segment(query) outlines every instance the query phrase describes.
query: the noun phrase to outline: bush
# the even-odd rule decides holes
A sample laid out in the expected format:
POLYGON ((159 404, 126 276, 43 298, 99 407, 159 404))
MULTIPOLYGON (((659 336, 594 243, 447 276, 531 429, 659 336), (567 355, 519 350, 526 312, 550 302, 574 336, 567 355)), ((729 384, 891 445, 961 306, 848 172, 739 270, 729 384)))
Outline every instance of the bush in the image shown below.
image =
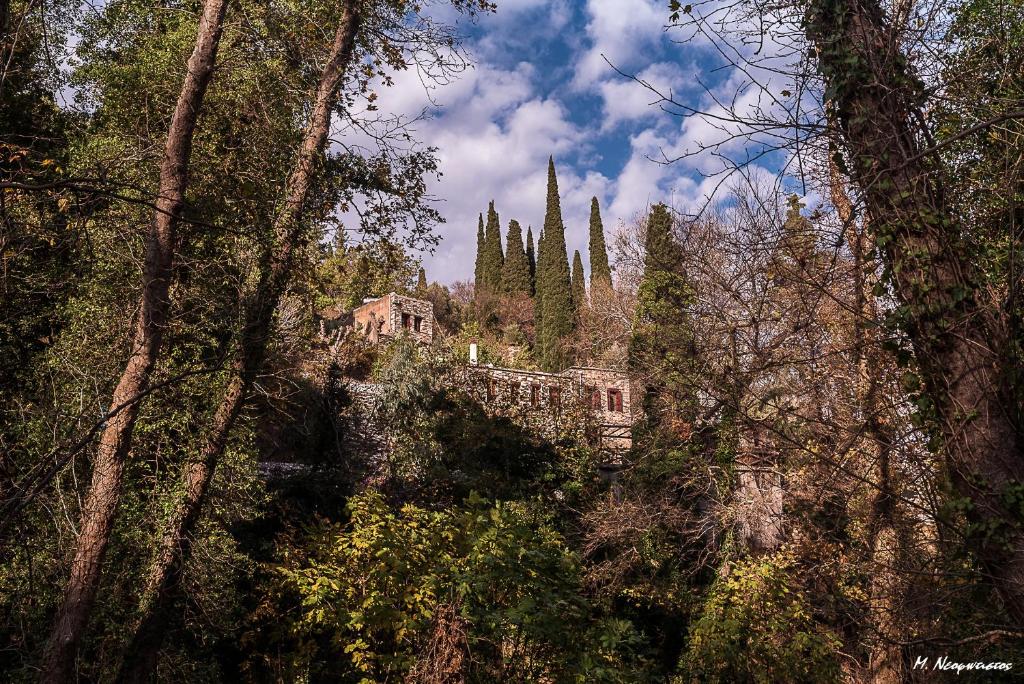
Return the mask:
POLYGON ((691 628, 688 651, 681 662, 682 678, 678 681, 721 682, 830 682, 840 680, 840 670, 835 656, 840 646, 839 638, 813 617, 807 596, 800 588, 793 554, 785 549, 771 556, 738 562, 712 585, 701 615, 691 628))

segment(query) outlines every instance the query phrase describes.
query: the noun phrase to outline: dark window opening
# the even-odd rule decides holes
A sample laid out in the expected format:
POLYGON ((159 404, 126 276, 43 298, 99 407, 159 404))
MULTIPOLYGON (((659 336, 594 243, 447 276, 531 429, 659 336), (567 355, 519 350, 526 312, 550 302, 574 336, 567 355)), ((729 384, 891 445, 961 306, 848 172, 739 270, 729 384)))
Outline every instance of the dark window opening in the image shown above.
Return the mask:
POLYGON ((540 395, 541 387, 537 384, 532 384, 531 387, 531 406, 538 407, 540 402, 540 395))
POLYGON ((401 313, 401 323, 403 328, 408 329, 412 329, 412 317, 406 313, 401 313))
POLYGON ((421 332, 422 322, 423 324, 423 318, 419 316, 414 317, 414 322, 413 327, 416 332, 421 332))
POLYGON ((509 400, 513 405, 519 402, 520 382, 511 382, 509 388, 509 400))
POLYGON ((603 405, 601 389, 591 386, 587 386, 584 391, 585 395, 588 399, 590 408, 594 410, 601 410, 603 405))
POLYGON ((488 379, 486 387, 486 397, 488 402, 494 401, 496 397, 496 381, 493 379, 488 379))
POLYGON ((621 390, 610 388, 607 391, 607 397, 608 411, 615 412, 623 412, 622 397, 621 390))
POLYGON ((560 406, 560 394, 561 390, 557 387, 549 387, 548 391, 549 395, 549 405, 556 408, 560 406))

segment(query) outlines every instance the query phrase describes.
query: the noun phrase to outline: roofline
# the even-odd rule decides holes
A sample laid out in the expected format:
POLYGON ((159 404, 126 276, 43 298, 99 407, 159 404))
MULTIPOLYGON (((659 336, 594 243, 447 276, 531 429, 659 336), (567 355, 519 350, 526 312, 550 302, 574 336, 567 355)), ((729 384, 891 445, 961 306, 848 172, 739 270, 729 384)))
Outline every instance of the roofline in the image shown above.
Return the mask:
POLYGON ((486 370, 501 371, 520 374, 558 378, 566 379, 561 373, 554 373, 542 371, 537 371, 525 369, 513 368, 481 364, 473 365, 471 364, 466 367, 486 370))
POLYGON ((584 366, 574 366, 567 367, 562 373, 573 370, 596 370, 628 375, 628 371, 604 367, 584 366))

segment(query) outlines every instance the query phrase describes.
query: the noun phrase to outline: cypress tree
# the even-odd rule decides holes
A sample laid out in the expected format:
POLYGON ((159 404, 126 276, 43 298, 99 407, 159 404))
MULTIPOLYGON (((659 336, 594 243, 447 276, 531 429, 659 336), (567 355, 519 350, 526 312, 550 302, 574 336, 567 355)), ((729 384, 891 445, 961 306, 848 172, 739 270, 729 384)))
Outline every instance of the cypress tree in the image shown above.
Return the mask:
POLYGON ((670 416, 675 415, 687 419, 692 415, 694 396, 686 377, 692 370, 693 336, 687 313, 692 304, 692 290, 684 274, 684 253, 672 234, 672 217, 664 203, 654 206, 648 220, 645 244, 644 273, 639 286, 635 324, 629 351, 630 364, 635 374, 648 379, 644 401, 645 419, 650 430, 663 426, 670 416))
POLYGON ((528 229, 526 241, 526 254, 529 266, 530 280, 530 294, 533 295, 536 291, 536 256, 534 248, 534 242, 531 225, 528 229))
POLYGON ((425 270, 423 267, 419 267, 418 276, 416 289, 417 293, 421 295, 426 291, 428 286, 425 274, 425 270))
POLYGON ((560 370, 563 364, 562 340, 572 332, 573 322, 569 267, 554 164, 553 159, 549 157, 547 203, 543 237, 542 258, 538 266, 538 278, 544 289, 542 301, 543 318, 542 357, 542 367, 550 371, 560 370))
POLYGON ((499 219, 493 200, 489 203, 484 241, 484 249, 483 270, 485 286, 495 293, 500 292, 501 288, 501 278, 504 256, 502 248, 499 219))
POLYGON ((531 282, 529 265, 526 253, 523 247, 521 228, 517 220, 510 220, 506 243, 506 255, 502 272, 502 291, 508 294, 530 294, 531 282))
POLYGON ((535 332, 534 355, 537 362, 542 364, 543 352, 543 299, 545 290, 543 281, 544 249, 544 232, 542 227, 538 237, 534 283, 535 287, 534 304, 534 324, 535 332))
POLYGON ((475 293, 479 293, 484 286, 484 266, 485 238, 483 217, 481 212, 478 219, 477 246, 476 254, 474 280, 474 289, 475 293))
POLYGON ((572 306, 574 317, 574 323, 578 319, 580 311, 586 306, 586 292, 582 261, 579 251, 575 249, 573 260, 571 278, 571 290, 572 306))
POLYGON ((589 254, 591 270, 591 290, 594 291, 596 285, 600 287, 612 287, 611 275, 599 206, 597 198, 593 196, 591 204, 591 210, 589 228, 589 254))

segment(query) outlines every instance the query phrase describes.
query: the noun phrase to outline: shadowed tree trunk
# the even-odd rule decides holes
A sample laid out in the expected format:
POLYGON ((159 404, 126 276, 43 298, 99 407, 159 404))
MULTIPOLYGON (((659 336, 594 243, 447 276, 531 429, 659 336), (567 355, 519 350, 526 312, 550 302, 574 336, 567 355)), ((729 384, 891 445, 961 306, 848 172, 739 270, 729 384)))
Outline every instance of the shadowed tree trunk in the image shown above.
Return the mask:
POLYGON ((160 170, 158 197, 147 237, 138 320, 129 357, 112 397, 111 407, 128 405, 109 419, 101 434, 93 468, 92 480, 84 503, 80 529, 67 588, 48 641, 42 664, 41 682, 59 684, 72 680, 77 650, 91 611, 99 584, 103 559, 107 548, 121 492, 124 467, 140 405, 140 397, 147 387, 159 353, 170 304, 169 293, 177 222, 184 203, 194 133, 201 105, 213 74, 228 0, 207 0, 199 25, 196 40, 172 117, 160 170))
POLYGON ((351 62, 361 18, 355 0, 349 0, 344 7, 328 59, 321 76, 312 110, 295 163, 288 180, 284 205, 274 224, 274 243, 262 263, 259 283, 247 305, 245 319, 229 383, 210 425, 201 452, 184 468, 185 492, 164 524, 156 556, 151 566, 140 604, 139 616, 118 674, 120 682, 149 682, 159 654, 174 588, 191 550, 191 533, 197 521, 218 461, 223 453, 233 426, 245 402, 252 384, 262 366, 275 312, 290 279, 294 253, 303 246, 306 231, 302 218, 308 194, 326 146, 332 113, 338 101, 345 70, 351 62))
POLYGON ((924 84, 912 73, 877 0, 809 1, 805 22, 807 36, 816 47, 818 69, 823 75, 851 163, 850 173, 863 191, 874 239, 879 246, 893 286, 903 304, 901 324, 911 340, 924 391, 934 407, 934 419, 939 427, 947 472, 956 492, 970 502, 969 515, 972 521, 994 534, 971 536, 972 546, 1015 624, 1024 625, 1024 532, 1019 513, 1010 506, 1024 480, 1021 438, 1014 420, 1021 412, 1005 361, 1010 358, 999 319, 1002 313, 979 302, 976 276, 962 225, 943 197, 936 155, 928 153, 929 138, 922 109, 926 98, 924 84))
POLYGON ((896 527, 891 462, 892 436, 879 402, 880 342, 870 331, 878 330, 869 324, 877 319, 877 307, 866 275, 871 268, 868 262, 865 230, 867 221, 859 227, 840 171, 834 160, 829 161, 829 178, 832 201, 843 224, 853 260, 855 307, 854 345, 857 370, 856 401, 871 448, 871 456, 875 469, 874 484, 877 488, 868 524, 868 541, 873 569, 870 596, 871 623, 876 634, 871 644, 866 680, 878 684, 898 684, 903 681, 901 648, 892 640, 900 623, 896 606, 903 584, 895 569, 900 550, 900 539, 896 527))

